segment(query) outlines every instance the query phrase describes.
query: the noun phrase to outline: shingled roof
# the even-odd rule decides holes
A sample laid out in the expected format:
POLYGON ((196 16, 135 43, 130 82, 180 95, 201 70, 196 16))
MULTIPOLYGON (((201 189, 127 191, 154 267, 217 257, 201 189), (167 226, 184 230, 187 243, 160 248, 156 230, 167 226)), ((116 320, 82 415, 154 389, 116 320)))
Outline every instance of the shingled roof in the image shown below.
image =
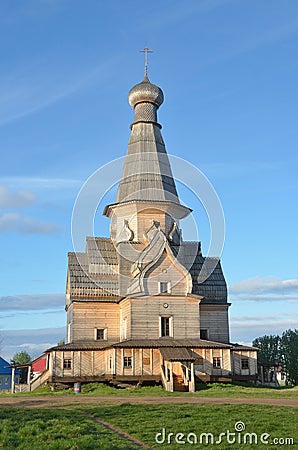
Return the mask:
POLYGON ((185 241, 178 245, 171 245, 172 251, 179 261, 190 273, 192 277, 193 288, 192 289, 192 293, 203 297, 202 303, 227 303, 227 287, 226 283, 219 259, 217 258, 207 258, 202 256, 201 251, 200 243, 196 242, 189 242, 185 241), (205 281, 199 282, 203 272, 202 270, 204 264, 204 274, 206 274, 209 268, 214 270, 210 270, 211 273, 205 281))

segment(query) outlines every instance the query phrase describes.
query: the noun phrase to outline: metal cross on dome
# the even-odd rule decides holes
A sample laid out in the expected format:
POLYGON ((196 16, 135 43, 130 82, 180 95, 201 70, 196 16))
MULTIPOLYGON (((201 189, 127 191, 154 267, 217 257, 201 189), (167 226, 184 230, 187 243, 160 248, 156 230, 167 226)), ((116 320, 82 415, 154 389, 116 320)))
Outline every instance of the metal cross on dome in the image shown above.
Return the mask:
POLYGON ((140 52, 144 53, 144 74, 145 78, 147 78, 148 72, 148 53, 153 53, 153 51, 146 47, 144 49, 139 51, 140 52))

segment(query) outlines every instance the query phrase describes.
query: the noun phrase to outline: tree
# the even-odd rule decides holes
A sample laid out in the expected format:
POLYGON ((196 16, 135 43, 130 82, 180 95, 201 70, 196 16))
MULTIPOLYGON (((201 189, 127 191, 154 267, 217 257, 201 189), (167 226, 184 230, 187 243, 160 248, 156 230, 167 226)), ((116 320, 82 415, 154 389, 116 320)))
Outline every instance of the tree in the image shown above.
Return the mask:
MULTIPOLYGON (((29 364, 31 361, 31 357, 26 351, 22 351, 14 354, 13 358, 11 360, 11 364, 16 365, 22 365, 29 364)), ((27 383, 28 368, 21 368, 20 371, 20 383, 27 383)))
POLYGON ((289 381, 294 385, 298 385, 298 329, 293 330, 289 329, 289 330, 284 331, 280 339, 280 347, 282 358, 282 362, 284 367, 287 372, 289 381))
POLYGON ((258 356, 258 360, 263 363, 273 363, 280 362, 281 358, 280 340, 281 340, 280 336, 276 335, 266 335, 257 338, 252 342, 253 346, 259 348, 258 356))
POLYGON ((11 361, 11 364, 18 365, 22 365, 29 364, 31 361, 31 356, 25 351, 22 351, 15 353, 11 361))
POLYGON ((57 342, 58 347, 60 345, 64 345, 65 344, 65 340, 63 339, 62 339, 57 342))

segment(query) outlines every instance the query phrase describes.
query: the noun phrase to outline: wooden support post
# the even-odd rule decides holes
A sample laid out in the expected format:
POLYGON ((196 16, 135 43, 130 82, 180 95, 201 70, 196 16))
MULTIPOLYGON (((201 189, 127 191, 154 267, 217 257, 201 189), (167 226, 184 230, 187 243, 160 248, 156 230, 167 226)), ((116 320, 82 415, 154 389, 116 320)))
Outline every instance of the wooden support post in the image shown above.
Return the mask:
POLYGON ((168 367, 167 362, 168 361, 164 361, 165 373, 166 381, 169 381, 168 367))
POLYGON ((94 376, 94 351, 92 350, 91 354, 91 358, 92 372, 92 376, 94 376))
POLYGON ((61 354, 61 360, 60 365, 61 363, 62 377, 64 374, 64 351, 62 351, 61 354))
POLYGON ((124 348, 121 349, 122 359, 122 375, 124 375, 124 348))
POLYGON ((203 372, 206 373, 206 349, 203 349, 203 372))
POLYGON ((191 373, 190 378, 191 382, 193 382, 194 384, 195 380, 194 365, 194 362, 191 362, 191 373))
POLYGON ((264 384, 264 372, 263 365, 261 365, 261 383, 264 384))
POLYGON ((143 375, 143 348, 140 349, 140 353, 141 363, 140 361, 141 367, 141 375, 143 375))
POLYGON ((154 358, 153 349, 150 349, 150 361, 151 375, 155 374, 154 373, 154 363, 153 356, 154 358))
POLYGON ((79 371, 78 375, 80 378, 82 370, 81 365, 81 358, 82 360, 81 355, 81 351, 78 351, 78 367, 79 365, 78 373, 79 371))
POLYGON ((12 372, 11 387, 11 393, 14 393, 15 387, 15 367, 12 367, 12 372))
POLYGON ((74 367, 74 351, 71 351, 71 362, 72 372, 72 376, 76 375, 75 374, 74 367))
POLYGON ((113 350, 114 355, 113 368, 113 373, 115 376, 116 372, 116 357, 117 353, 115 347, 113 350))
POLYGON ((29 390, 29 392, 31 391, 31 387, 30 383, 31 379, 31 365, 28 366, 27 378, 27 382, 29 390))

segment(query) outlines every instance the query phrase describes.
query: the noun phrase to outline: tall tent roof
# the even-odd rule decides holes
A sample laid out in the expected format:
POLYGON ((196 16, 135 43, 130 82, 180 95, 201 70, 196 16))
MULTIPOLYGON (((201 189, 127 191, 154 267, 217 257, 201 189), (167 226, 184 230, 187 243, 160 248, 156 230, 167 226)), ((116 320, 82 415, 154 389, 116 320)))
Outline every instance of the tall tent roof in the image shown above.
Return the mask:
POLYGON ((130 138, 122 175, 117 194, 116 204, 131 201, 169 201, 180 205, 176 187, 165 146, 161 133, 161 126, 157 121, 157 111, 159 107, 163 102, 164 98, 162 90, 157 86, 150 82, 146 74, 143 81, 134 86, 130 91, 128 95, 129 103, 134 109, 134 121, 131 126, 131 134, 130 138))

